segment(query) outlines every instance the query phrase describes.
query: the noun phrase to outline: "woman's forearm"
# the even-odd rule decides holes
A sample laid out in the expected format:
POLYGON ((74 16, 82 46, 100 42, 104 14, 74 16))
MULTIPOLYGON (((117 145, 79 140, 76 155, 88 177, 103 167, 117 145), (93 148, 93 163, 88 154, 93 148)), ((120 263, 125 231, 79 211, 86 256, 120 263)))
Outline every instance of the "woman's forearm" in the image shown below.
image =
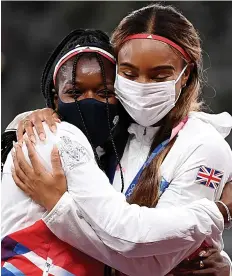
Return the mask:
MULTIPOLYGON (((79 210, 76 203, 68 192, 66 192, 51 212, 44 217, 44 221, 50 229, 57 237, 89 255, 108 265, 117 269, 128 275, 138 276, 140 275, 153 276, 155 270, 158 275, 165 275, 183 260, 187 256, 198 247, 201 241, 206 236, 202 233, 198 233, 197 236, 189 236, 188 239, 184 240, 179 236, 175 238, 170 237, 170 239, 166 241, 159 230, 160 228, 157 223, 157 229, 153 229, 154 232, 159 232, 160 240, 157 240, 152 243, 139 243, 137 244, 122 240, 113 238, 103 239, 97 236, 98 232, 95 232, 85 220, 79 216, 79 210), (143 257, 145 251, 146 253, 148 249, 155 254, 151 255, 153 256, 143 257), (114 247, 120 250, 112 250, 111 242, 114 246, 114 247), (175 239, 175 247, 171 246, 175 239), (193 240, 197 237, 197 241, 193 240), (136 254, 136 258, 132 256, 136 254), (163 255, 161 251, 165 252, 163 255)), ((136 231, 129 231, 130 236, 136 235, 136 231)), ((174 235, 178 233, 173 233, 174 235)))

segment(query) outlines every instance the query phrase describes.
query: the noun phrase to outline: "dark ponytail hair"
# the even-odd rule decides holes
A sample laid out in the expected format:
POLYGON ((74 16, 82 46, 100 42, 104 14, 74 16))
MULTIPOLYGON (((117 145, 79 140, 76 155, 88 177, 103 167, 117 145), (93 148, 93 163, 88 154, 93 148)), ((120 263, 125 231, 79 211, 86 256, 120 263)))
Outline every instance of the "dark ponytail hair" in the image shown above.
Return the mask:
MULTIPOLYGON (((127 36, 141 33, 152 34, 162 36, 171 40, 183 48, 192 60, 193 67, 187 82, 175 106, 164 119, 163 124, 154 139, 150 149, 150 153, 162 142, 169 137, 172 129, 177 124, 193 110, 197 111, 200 110, 201 104, 199 101, 199 95, 201 86, 202 58, 201 48, 199 35, 192 24, 179 12, 173 7, 169 5, 152 4, 135 11, 134 11, 124 18, 115 30, 112 36, 112 43, 117 56, 123 45, 124 41, 127 36)), ((175 141, 175 138, 151 163, 143 172, 135 189, 129 200, 130 203, 136 203, 142 206, 154 207, 157 203, 159 198, 160 167, 166 155, 167 155, 175 141)))

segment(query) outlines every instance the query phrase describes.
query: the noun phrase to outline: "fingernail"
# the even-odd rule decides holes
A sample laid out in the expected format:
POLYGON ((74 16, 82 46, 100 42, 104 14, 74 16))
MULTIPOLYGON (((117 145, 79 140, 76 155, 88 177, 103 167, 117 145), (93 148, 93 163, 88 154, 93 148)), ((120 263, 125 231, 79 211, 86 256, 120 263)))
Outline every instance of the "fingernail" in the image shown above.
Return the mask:
POLYGON ((31 134, 30 139, 35 145, 36 141, 36 140, 33 134, 32 136, 31 134))
POLYGON ((54 145, 53 149, 58 152, 58 148, 57 145, 54 145))
POLYGON ((18 140, 18 144, 20 145, 21 148, 23 145, 23 141, 21 140, 19 142, 18 140))
POLYGON ((39 138, 40 136, 40 140, 44 141, 45 140, 45 136, 44 133, 40 133, 39 138))
POLYGON ((207 252, 206 251, 202 251, 199 253, 199 257, 203 257, 207 252))
POLYGON ((56 120, 60 123, 61 123, 61 120, 60 119, 56 120))
POLYGON ((53 125, 51 128, 53 133, 57 132, 56 131, 56 126, 53 125))

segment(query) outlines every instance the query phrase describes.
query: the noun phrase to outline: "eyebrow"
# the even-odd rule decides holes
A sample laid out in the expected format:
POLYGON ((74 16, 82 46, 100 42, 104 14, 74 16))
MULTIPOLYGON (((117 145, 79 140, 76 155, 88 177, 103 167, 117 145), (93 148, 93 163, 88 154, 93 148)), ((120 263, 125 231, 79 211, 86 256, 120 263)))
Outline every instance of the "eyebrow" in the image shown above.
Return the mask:
POLYGON ((138 70, 138 68, 132 64, 127 62, 123 62, 125 63, 120 63, 119 66, 125 66, 130 67, 134 69, 138 70))
MULTIPOLYGON (((106 79, 106 85, 114 85, 114 82, 108 81, 106 79)), ((70 84, 71 85, 74 83, 70 80, 69 79, 66 83, 65 81, 65 85, 70 84)), ((79 84, 80 86, 81 82, 77 81, 76 83, 75 81, 75 85, 78 85, 79 84)), ((100 85, 98 86, 104 85, 104 83, 102 82, 98 84, 100 85)))
MULTIPOLYGON (((170 65, 159 65, 161 66, 156 66, 150 69, 151 70, 172 70, 176 71, 175 70, 174 66, 170 65)), ((132 64, 127 62, 123 62, 125 63, 120 63, 119 66, 126 66, 134 69, 139 70, 139 68, 132 64)))

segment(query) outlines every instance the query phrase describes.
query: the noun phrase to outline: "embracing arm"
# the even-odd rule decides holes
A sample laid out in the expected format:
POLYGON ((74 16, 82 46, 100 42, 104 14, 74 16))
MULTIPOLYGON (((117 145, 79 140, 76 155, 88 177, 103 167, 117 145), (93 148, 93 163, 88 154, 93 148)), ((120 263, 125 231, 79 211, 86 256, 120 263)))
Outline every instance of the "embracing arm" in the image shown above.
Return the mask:
MULTIPOLYGON (((82 217, 86 218, 85 210, 81 209, 78 203, 80 201, 89 207, 89 211, 92 212, 91 222, 87 220, 94 229, 96 233, 107 246, 125 256, 132 261, 134 257, 141 261, 144 256, 153 256, 166 272, 177 265, 182 260, 198 248, 206 237, 210 244, 212 239, 217 240, 219 232, 214 228, 217 224, 217 219, 218 210, 213 202, 201 198, 205 197, 212 201, 217 193, 218 199, 225 182, 227 182, 230 172, 229 160, 231 156, 228 150, 218 146, 217 152, 217 159, 213 158, 209 153, 212 145, 208 143, 207 147, 203 146, 199 147, 185 164, 185 167, 176 172, 176 176, 170 186, 170 191, 175 186, 179 185, 183 187, 182 193, 184 197, 188 197, 188 202, 201 199, 200 201, 194 202, 190 205, 184 206, 178 202, 180 207, 172 207, 168 209, 156 209, 141 208, 136 205, 127 205, 124 195, 118 193, 109 185, 108 180, 103 173, 98 174, 95 170, 95 163, 81 164, 67 173, 69 192, 62 197, 63 203, 56 206, 44 219, 50 229, 56 233, 63 231, 60 237, 70 244, 75 244, 75 232, 78 233, 78 229, 75 230, 75 223, 82 217), (196 176, 199 169, 202 165, 218 169, 223 171, 221 186, 216 193, 214 189, 195 183, 196 176), (181 235, 186 229, 189 231, 183 240, 181 235), (213 230, 208 232, 207 227, 211 226, 213 230), (208 215, 215 221, 209 220, 208 215), (94 228, 95 219, 98 220, 94 228), (60 226, 66 224, 66 228, 60 226), (199 163, 194 163, 195 159, 199 163), (92 205, 87 204, 92 201, 92 205)), ((160 271, 156 266, 153 262, 154 271, 160 271)), ((150 257, 147 257, 147 263, 151 262, 150 257)), ((177 196, 174 189, 175 198, 177 196)), ((161 198, 161 204, 164 199, 161 198)))
MULTIPOLYGON (((169 210, 157 210, 152 208, 140 207, 136 205, 129 205, 126 201, 125 196, 115 191, 113 187, 109 184, 109 180, 96 164, 92 150, 85 137, 81 145, 76 140, 80 140, 80 134, 74 134, 62 144, 64 145, 59 145, 68 183, 68 192, 67 196, 73 200, 67 202, 72 212, 85 219, 91 226, 103 242, 110 248, 128 257, 140 257, 158 255, 176 252, 182 249, 189 253, 193 252, 202 242, 206 236, 212 235, 215 246, 219 245, 221 240, 221 232, 223 229, 223 219, 218 209, 215 204, 207 200, 202 200, 185 207, 175 207, 169 210), (76 156, 74 151, 69 149, 76 149, 76 156)), ((41 191, 41 180, 35 185, 35 189, 39 187, 37 192, 41 194, 50 194, 53 199, 58 185, 62 181, 53 177, 47 193, 41 191)), ((48 199, 49 207, 42 203, 46 208, 53 209, 48 199)), ((32 176, 31 181, 36 181, 36 177, 32 176)), ((44 173, 40 173, 38 177, 43 177, 44 173)), ((59 201, 58 203, 55 208, 59 208, 59 201)), ((75 227, 75 220, 72 225, 75 227)), ((54 215, 58 214, 54 210, 54 215)), ((33 156, 32 152, 29 156, 33 156)))
MULTIPOLYGON (((226 182, 231 181, 232 171, 231 165, 232 163, 232 155, 231 150, 226 142, 220 137, 207 137, 206 134, 200 142, 195 138, 193 143, 187 148, 185 153, 182 148, 181 154, 184 154, 185 158, 183 158, 184 162, 179 166, 177 168, 169 186, 161 197, 156 207, 157 208, 172 208, 172 206, 182 206, 203 198, 206 198, 212 201, 220 199, 223 190, 223 196, 221 200, 229 206, 231 200, 228 196, 231 194, 232 184, 231 182, 227 184, 224 190, 223 189, 226 182), (212 175, 215 175, 215 182, 212 181, 209 186, 205 179, 197 176, 205 176, 201 172, 205 171, 205 175, 207 178, 207 172, 212 172, 212 175)), ((223 263, 225 265, 231 267, 231 261, 227 254, 221 251, 222 258, 221 259, 222 263, 220 265, 216 263, 218 270, 223 263), (228 262, 225 261, 226 258, 228 262)), ((167 163, 173 158, 176 152, 172 152, 164 162, 165 168, 169 167, 167 163)), ((226 223, 227 221, 227 215, 223 206, 217 203, 219 208, 223 214, 226 223)), ((229 275, 227 274, 219 273, 214 275, 229 275)), ((168 171, 163 171, 165 177, 168 171)), ((210 246, 210 240, 206 239, 209 243, 210 246)))
POLYGON ((31 111, 26 111, 28 112, 21 113, 16 116, 13 120, 7 127, 5 131, 17 130, 18 125, 20 122, 21 121, 22 121, 33 112, 31 111))
POLYGON ((141 257, 166 254, 185 250, 185 254, 190 250, 190 254, 197 249, 206 237, 213 237, 212 243, 216 246, 220 244, 223 227, 223 219, 218 209, 214 203, 204 199, 198 201, 186 206, 174 207, 170 209, 158 209, 143 207, 133 204, 128 204, 124 195, 117 192, 114 189, 109 183, 107 177, 99 170, 94 162, 88 162, 88 164, 82 165, 74 169, 66 175, 68 183, 68 192, 66 195, 68 205, 68 198, 72 198, 73 202, 70 206, 71 212, 75 212, 79 216, 84 218, 91 226, 103 242, 110 248, 128 257, 141 257))
POLYGON ((44 109, 40 109, 32 111, 28 111, 20 114, 16 116, 13 120, 7 127, 5 131, 13 131, 11 130, 17 131, 17 137, 18 141, 22 141, 24 132, 26 132, 28 136, 33 143, 35 143, 37 134, 38 134, 41 141, 45 141, 46 135, 42 122, 46 122, 52 132, 56 132, 56 123, 57 123, 61 122, 57 114, 53 109, 49 108, 42 108, 44 109))

